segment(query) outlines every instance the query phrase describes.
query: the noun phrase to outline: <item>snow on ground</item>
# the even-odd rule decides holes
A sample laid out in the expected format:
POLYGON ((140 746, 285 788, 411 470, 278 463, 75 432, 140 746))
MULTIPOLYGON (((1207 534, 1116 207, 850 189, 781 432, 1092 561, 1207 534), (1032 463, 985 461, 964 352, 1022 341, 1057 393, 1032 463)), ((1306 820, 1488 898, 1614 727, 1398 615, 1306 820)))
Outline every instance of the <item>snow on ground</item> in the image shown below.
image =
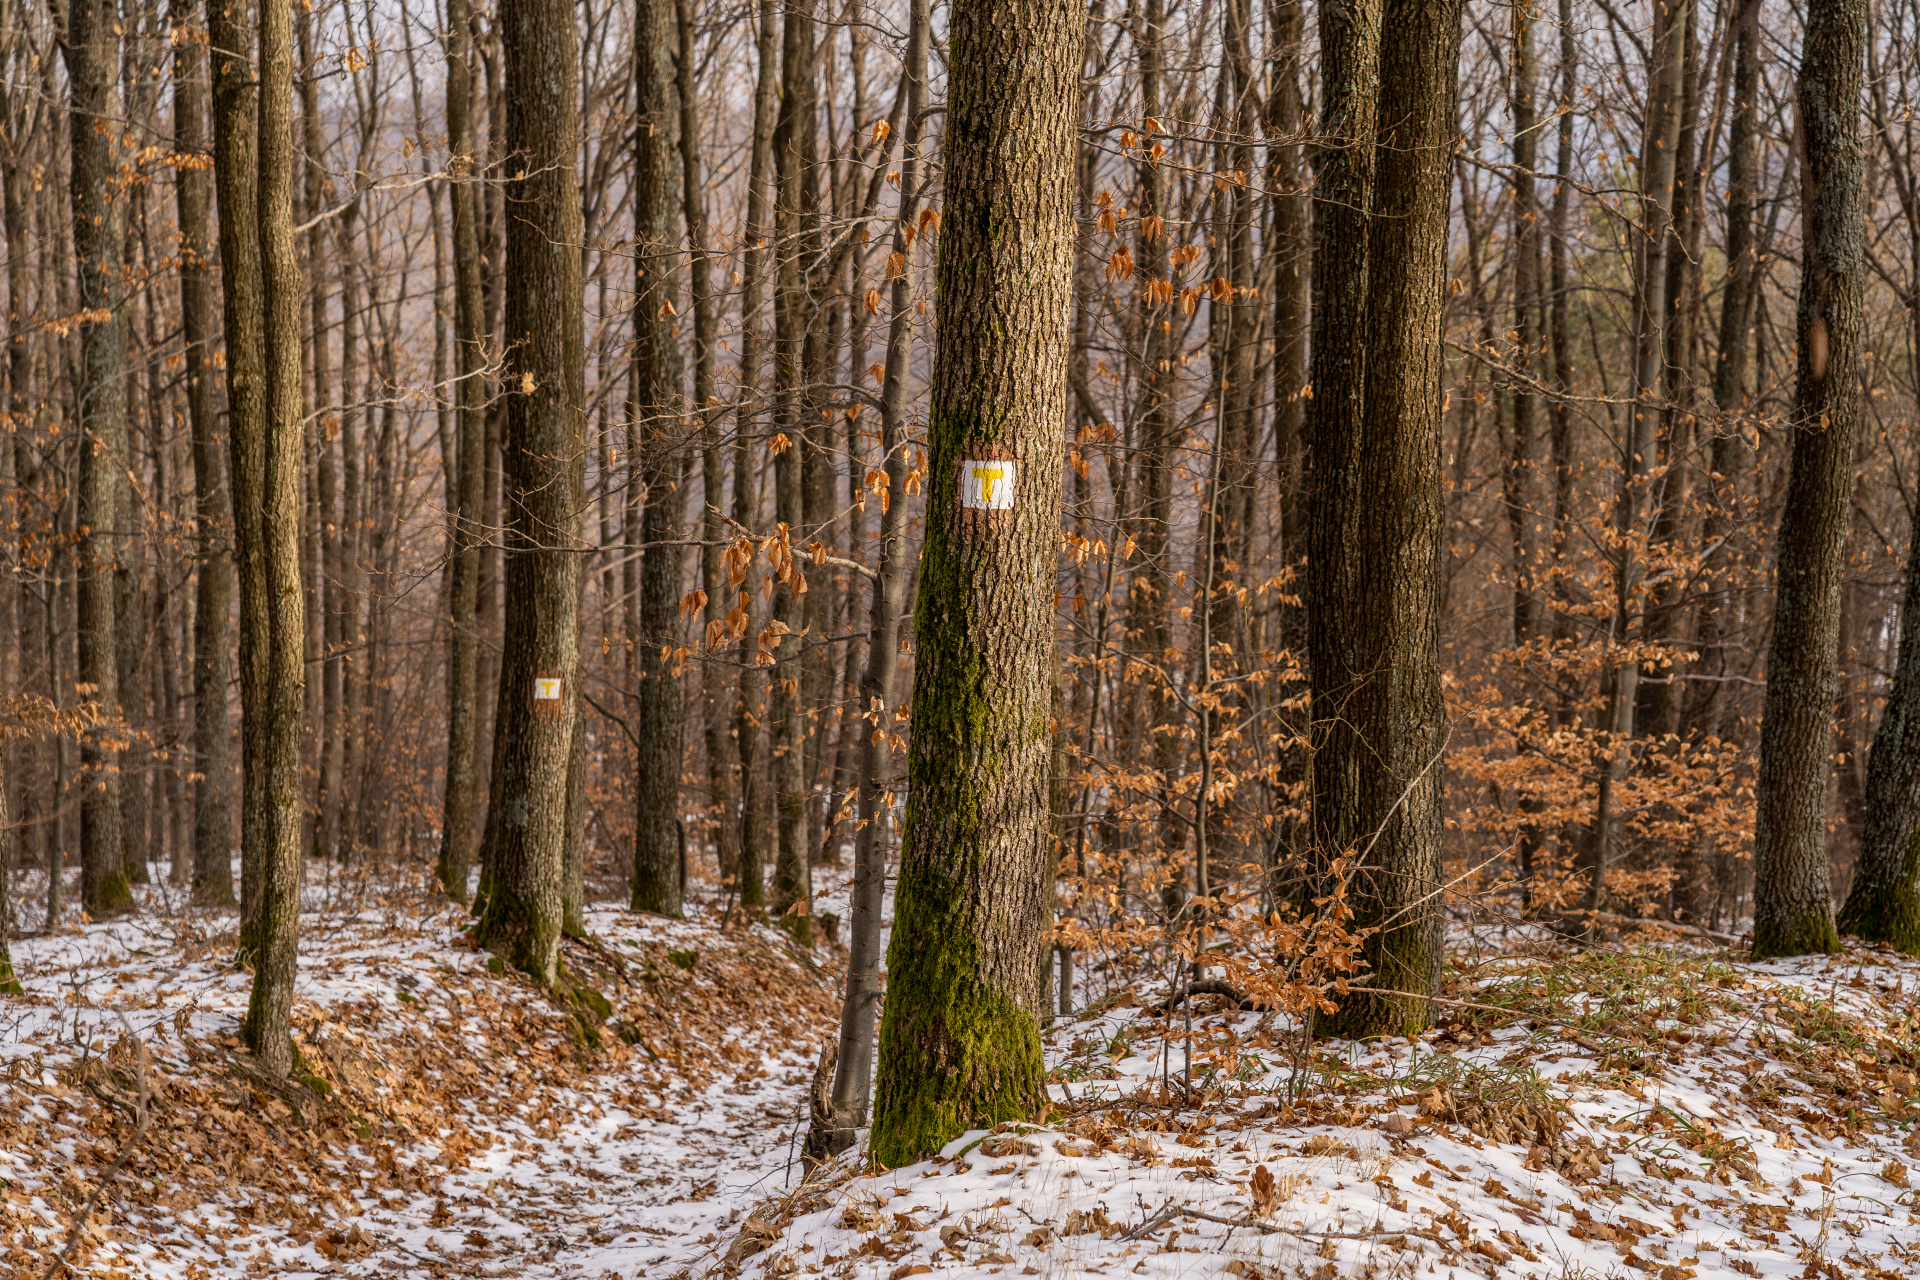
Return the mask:
POLYGON ((1399 1276, 1604 1277, 1907 1277, 1920 1275, 1920 1221, 1911 1213, 1920 964, 1880 951, 1757 965, 1647 949, 1547 961, 1494 960, 1454 987, 1456 1018, 1418 1042, 1322 1043, 1306 1061, 1283 1021, 1207 998, 1194 1032, 1213 1052, 1186 1094, 1183 1047, 1168 1048, 1152 1010, 1109 1006, 1055 1027, 1048 1038, 1056 1113, 1047 1122, 966 1133, 934 1160, 872 1176, 841 1167, 797 1195, 762 1206, 729 1248, 749 1276, 1092 1275, 1291 1277, 1399 1276))
POLYGON ((1920 963, 1877 950, 1757 966, 1670 948, 1460 958, 1447 993, 1450 1020, 1418 1041, 1302 1046, 1285 1018, 1200 997, 1189 1088, 1182 1009, 1170 1019, 1124 995, 1054 1025, 1047 1038, 1054 1112, 1043 1122, 968 1133, 913 1168, 872 1173, 847 1160, 804 1181, 794 1155, 815 1054, 836 1020, 838 951, 799 952, 778 932, 705 907, 686 923, 597 908, 563 959, 585 995, 556 1001, 470 946, 462 913, 434 904, 422 887, 342 879, 308 895, 296 1020, 305 1078, 294 1085, 261 1077, 236 1042, 250 976, 232 966, 232 914, 183 913, 153 895, 133 920, 69 926, 15 943, 28 996, 0 999, 0 1261, 37 1280, 71 1239, 76 1273, 99 1276, 749 1277, 1104 1276, 1654 1278, 1920 1276, 1920 1235, 1907 1168, 1920 1154, 1920 963))
POLYGON ((74 1255, 77 1273, 104 1276, 623 1276, 670 1274, 710 1259, 743 1209, 801 1178, 790 1157, 818 1041, 838 1008, 814 957, 801 957, 779 932, 707 915, 686 924, 604 908, 589 912, 590 945, 568 942, 562 953, 570 972, 609 1001, 557 1003, 470 946, 464 913, 438 906, 417 888, 305 914, 295 1033, 309 1079, 292 1087, 254 1072, 236 1037, 251 977, 231 964, 234 918, 148 914, 15 942, 15 960, 30 994, 0 999, 0 1261, 39 1280, 91 1200, 74 1255), (143 1080, 150 1122, 137 1142, 143 1080), (109 1186, 107 1173, 124 1151, 127 1163, 109 1186))

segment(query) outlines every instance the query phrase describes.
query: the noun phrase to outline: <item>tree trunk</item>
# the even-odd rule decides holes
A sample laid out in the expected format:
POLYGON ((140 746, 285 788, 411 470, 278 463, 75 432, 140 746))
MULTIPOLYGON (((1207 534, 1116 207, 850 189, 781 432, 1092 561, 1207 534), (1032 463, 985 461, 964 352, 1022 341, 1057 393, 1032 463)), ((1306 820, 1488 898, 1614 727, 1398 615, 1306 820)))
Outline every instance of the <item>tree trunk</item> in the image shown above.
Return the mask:
POLYGON ((291 1017, 302 882, 303 783, 300 736, 305 684, 305 608, 300 569, 303 443, 299 271, 292 214, 292 121, 293 69, 292 0, 260 0, 258 40, 258 174, 256 193, 263 303, 264 461, 259 501, 268 612, 258 771, 245 781, 263 790, 262 877, 255 975, 245 1027, 248 1044, 268 1072, 285 1075, 292 1067, 291 1017))
POLYGON ((1761 734, 1755 838, 1754 958, 1837 951, 1826 846, 1827 791, 1833 708, 1837 694, 1837 648, 1843 552, 1849 526, 1866 286, 1864 151, 1860 118, 1868 19, 1866 0, 1813 0, 1809 8, 1798 84, 1799 130, 1804 146, 1802 218, 1806 228, 1797 323, 1798 357, 1791 463, 1778 540, 1776 601, 1761 734))
POLYGON ((677 43, 672 0, 640 0, 635 15, 635 298, 632 315, 629 448, 644 483, 637 635, 633 663, 637 678, 636 831, 630 907, 676 917, 682 914, 682 888, 679 882, 679 786, 682 706, 679 662, 672 657, 681 568, 680 519, 685 499, 679 487, 680 427, 685 406, 673 303, 677 282, 679 192, 675 180, 678 120, 673 63, 677 43))
MULTIPOLYGON (((682 169, 682 200, 689 250, 695 338, 694 411, 701 425, 703 504, 701 520, 700 578, 706 596, 704 652, 711 652, 723 634, 727 612, 721 567, 724 501, 724 457, 721 447, 719 402, 715 393, 719 317, 712 282, 713 268, 702 179, 695 76, 695 24, 692 0, 676 0, 675 16, 677 40, 676 83, 679 112, 679 146, 682 169)), ((702 663, 702 724, 717 863, 723 874, 738 874, 734 852, 733 793, 724 702, 725 678, 723 666, 710 660, 702 663)))
POLYGON ((443 891, 457 902, 466 903, 476 827, 475 725, 477 714, 479 541, 487 532, 480 525, 485 469, 486 355, 477 206, 478 173, 472 124, 471 23, 467 0, 447 0, 447 119, 454 270, 456 476, 449 572, 448 742, 441 846, 435 871, 443 891))
POLYGON ((952 10, 944 212, 938 267, 938 329, 929 419, 931 455, 916 627, 907 817, 882 1024, 871 1155, 888 1167, 909 1164, 975 1124, 1030 1117, 1045 1101, 1037 1019, 1046 906, 1053 607, 1060 524, 1074 235, 1075 153, 1086 20, 1084 9, 1054 0, 968 0, 952 10))
POLYGON ((1664 379, 1667 261, 1672 245, 1671 231, 1687 13, 1692 0, 1657 0, 1638 185, 1640 224, 1634 235, 1634 346, 1632 420, 1621 446, 1622 461, 1615 508, 1614 594, 1609 653, 1602 676, 1606 699, 1595 818, 1582 857, 1586 879, 1584 909, 1592 913, 1606 909, 1606 875, 1611 859, 1617 793, 1630 766, 1641 663, 1618 655, 1637 639, 1635 622, 1644 607, 1639 580, 1646 568, 1634 551, 1645 544, 1646 469, 1654 462, 1655 426, 1661 420, 1664 379))
POLYGON ((846 1151, 866 1118, 871 1099, 875 1022, 881 1001, 879 962, 891 799, 892 755, 890 745, 898 667, 898 627, 905 601, 908 556, 906 534, 909 507, 905 493, 914 316, 914 278, 909 231, 915 224, 922 163, 930 0, 912 0, 906 58, 908 131, 901 161, 901 203, 892 246, 908 265, 892 280, 882 396, 882 462, 887 485, 880 495, 879 580, 873 584, 866 661, 856 710, 861 717, 848 721, 860 741, 859 809, 850 900, 848 971, 832 1091, 831 1134, 811 1141, 824 1156, 846 1151))
POLYGON ((112 0, 76 0, 70 5, 65 53, 70 93, 72 244, 78 268, 79 347, 77 410, 80 429, 78 504, 78 620, 79 680, 89 686, 110 726, 91 731, 83 741, 82 763, 87 775, 81 799, 83 906, 95 919, 124 913, 134 906, 126 872, 117 750, 108 744, 121 733, 110 725, 121 715, 116 639, 116 571, 125 547, 119 498, 121 470, 128 462, 125 331, 119 284, 125 227, 125 195, 115 177, 121 169, 123 119, 118 89, 121 54, 119 13, 112 0))
POLYGON ((1444 267, 1460 10, 1456 0, 1392 0, 1384 6, 1323 11, 1321 36, 1326 85, 1322 132, 1344 144, 1321 152, 1316 225, 1312 431, 1311 679, 1320 746, 1313 763, 1313 821, 1321 859, 1357 853, 1351 897, 1357 926, 1379 928, 1364 946, 1372 985, 1405 994, 1349 996, 1327 1029, 1337 1035, 1413 1034, 1427 1024, 1440 966, 1441 751, 1445 727, 1437 648, 1443 515, 1439 426, 1444 267), (1365 213, 1378 205, 1398 215, 1371 221, 1365 213))
MULTIPOLYGON (((192 437, 196 537, 200 545, 193 632, 193 760, 200 779, 194 791, 191 897, 196 906, 232 905, 228 673, 231 553, 224 530, 230 513, 214 396, 217 367, 212 357, 217 330, 210 275, 214 246, 207 230, 212 181, 206 168, 183 165, 175 170, 176 211, 183 236, 180 296, 186 355, 186 394, 192 437)), ((174 45, 174 95, 175 151, 196 157, 207 153, 206 120, 208 109, 207 52, 198 39, 182 39, 174 45)), ((189 0, 175 0, 175 27, 189 29, 194 25, 189 0)))
POLYGON ((214 170, 218 209, 227 381, 229 478, 240 598, 239 654, 242 731, 241 849, 242 865, 240 952, 245 957, 258 953, 260 906, 264 884, 267 792, 262 785, 266 682, 265 665, 270 647, 268 583, 259 497, 265 490, 266 413, 264 332, 265 318, 257 202, 257 85, 241 52, 253 46, 245 0, 207 0, 213 71, 214 170))
POLYGON ((499 18, 505 65, 505 152, 519 158, 506 186, 505 417, 502 454, 506 535, 506 633, 499 679, 479 932, 486 946, 545 985, 555 981, 562 919, 561 885, 568 777, 579 674, 579 557, 575 550, 583 506, 584 305, 579 248, 583 230, 577 169, 579 52, 572 7, 558 0, 503 0, 499 18))
MULTIPOLYGON (((758 415, 764 340, 763 305, 769 231, 767 185, 772 167, 777 104, 777 12, 775 0, 761 0, 757 22, 757 72, 747 202, 747 245, 743 263, 741 385, 736 418, 733 519, 742 530, 753 530, 757 520, 757 465, 753 449, 753 428, 758 415)), ((738 879, 739 900, 744 907, 756 907, 764 901, 765 830, 761 818, 766 793, 758 764, 761 726, 755 709, 763 682, 758 670, 759 650, 751 638, 741 653, 752 652, 755 665, 742 667, 733 724, 742 782, 738 879)), ((740 583, 738 628, 749 637, 756 637, 753 583, 740 583)))

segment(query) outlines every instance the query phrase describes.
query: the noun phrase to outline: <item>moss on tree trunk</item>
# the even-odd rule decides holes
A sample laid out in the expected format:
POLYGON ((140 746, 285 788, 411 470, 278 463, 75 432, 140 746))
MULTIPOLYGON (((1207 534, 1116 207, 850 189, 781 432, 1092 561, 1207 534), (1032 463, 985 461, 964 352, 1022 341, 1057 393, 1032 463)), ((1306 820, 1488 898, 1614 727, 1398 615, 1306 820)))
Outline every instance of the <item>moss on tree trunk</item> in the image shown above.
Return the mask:
POLYGON ((926 1155, 974 1125, 1032 1115, 1046 1104, 1038 1024, 1046 920, 1055 577, 1058 558, 1074 235, 1075 148, 1086 11, 1061 0, 963 0, 952 10, 944 221, 938 259, 938 329, 929 423, 928 508, 917 599, 907 814, 879 1047, 871 1156, 893 1167, 926 1155), (1006 488, 988 499, 985 471, 1006 488))

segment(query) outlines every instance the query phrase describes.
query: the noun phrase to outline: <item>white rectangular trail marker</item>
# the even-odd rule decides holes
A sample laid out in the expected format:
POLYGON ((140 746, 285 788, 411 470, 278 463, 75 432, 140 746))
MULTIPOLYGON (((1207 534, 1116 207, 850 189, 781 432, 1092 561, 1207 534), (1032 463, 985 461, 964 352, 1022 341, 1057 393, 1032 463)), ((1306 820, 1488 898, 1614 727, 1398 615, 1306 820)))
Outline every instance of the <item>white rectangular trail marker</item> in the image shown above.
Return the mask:
POLYGON ((962 508, 992 510, 1011 510, 1014 506, 1016 475, 1016 464, 1010 460, 965 460, 961 462, 962 508))
POLYGON ((551 700, 558 701, 561 697, 562 680, 558 677, 536 677, 534 684, 534 700, 539 701, 551 700))

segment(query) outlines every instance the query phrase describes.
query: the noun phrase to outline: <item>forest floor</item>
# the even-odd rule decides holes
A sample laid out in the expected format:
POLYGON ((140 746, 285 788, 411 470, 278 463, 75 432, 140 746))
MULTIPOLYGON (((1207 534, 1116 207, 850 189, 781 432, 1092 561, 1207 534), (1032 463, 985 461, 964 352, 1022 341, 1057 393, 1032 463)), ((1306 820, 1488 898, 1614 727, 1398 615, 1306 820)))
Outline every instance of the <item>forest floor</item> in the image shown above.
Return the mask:
POLYGON ((470 946, 462 913, 432 905, 421 886, 316 888, 304 920, 296 1024, 304 1078, 289 1085, 258 1074, 235 1037, 250 977, 231 963, 233 918, 148 909, 126 921, 78 924, 14 944, 28 996, 0 998, 0 1261, 38 1280, 64 1248, 76 1274, 97 1276, 792 1277, 897 1280, 919 1275, 1346 1277, 1920 1277, 1920 1229, 1908 1167, 1920 1158, 1920 963, 1877 950, 1754 966, 1711 951, 1635 945, 1573 954, 1514 939, 1462 936, 1447 986, 1453 1018, 1415 1042, 1301 1044, 1282 1018, 1201 996, 1193 1009, 1194 1069, 1185 1068, 1186 1010, 1158 1013, 1145 993, 1118 993, 1048 1032, 1053 1110, 1043 1121, 963 1135, 938 1158, 892 1172, 831 1165, 806 1180, 794 1157, 816 1053, 836 1024, 838 951, 801 952, 780 933, 704 907, 685 923, 596 908, 564 962, 591 996, 559 1003, 470 946))

